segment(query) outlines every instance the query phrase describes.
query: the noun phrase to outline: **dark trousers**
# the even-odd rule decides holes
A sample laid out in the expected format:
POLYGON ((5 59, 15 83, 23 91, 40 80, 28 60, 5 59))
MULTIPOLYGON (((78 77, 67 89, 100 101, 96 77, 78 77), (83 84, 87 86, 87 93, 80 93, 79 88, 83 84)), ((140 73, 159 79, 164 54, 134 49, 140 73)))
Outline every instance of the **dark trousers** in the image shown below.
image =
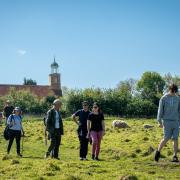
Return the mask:
POLYGON ((9 153, 14 140, 15 138, 16 140, 16 148, 17 154, 20 154, 20 145, 21 135, 21 131, 17 130, 11 130, 10 128, 9 133, 10 131, 10 137, 8 146, 7 151, 9 153))
POLYGON ((47 154, 49 155, 51 154, 53 158, 58 158, 59 152, 59 148, 61 141, 61 136, 60 129, 55 129, 54 133, 51 133, 49 134, 50 138, 50 146, 49 146, 47 154))
POLYGON ((88 151, 88 140, 85 135, 83 136, 79 136, 80 146, 80 157, 82 158, 86 158, 88 151))

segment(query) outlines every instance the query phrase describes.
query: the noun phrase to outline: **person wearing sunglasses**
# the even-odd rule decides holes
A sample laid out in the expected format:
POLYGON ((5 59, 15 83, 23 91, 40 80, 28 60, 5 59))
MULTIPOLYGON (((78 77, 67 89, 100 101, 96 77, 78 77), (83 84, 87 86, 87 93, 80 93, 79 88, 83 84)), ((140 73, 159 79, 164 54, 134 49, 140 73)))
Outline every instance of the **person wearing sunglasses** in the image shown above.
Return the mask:
POLYGON ((80 144, 80 151, 79 156, 80 154, 80 160, 86 160, 86 158, 88 151, 88 139, 86 138, 87 134, 87 120, 90 113, 88 103, 89 102, 85 101, 83 102, 82 103, 82 109, 79 110, 72 115, 72 118, 74 121, 78 126, 78 127, 77 131, 80 144))
POLYGON ((13 143, 14 139, 16 139, 16 147, 17 155, 18 157, 22 157, 22 154, 20 152, 20 145, 21 137, 24 136, 24 131, 22 125, 22 115, 21 117, 22 112, 20 108, 21 107, 17 107, 14 109, 14 113, 8 117, 7 124, 8 124, 10 129, 9 130, 9 143, 7 149, 7 154, 9 154, 13 143))
POLYGON ((104 116, 98 103, 94 103, 92 113, 90 113, 88 118, 87 125, 88 135, 87 133, 87 138, 91 137, 92 141, 92 159, 95 160, 99 160, 100 147, 102 138, 105 134, 105 129, 104 116))

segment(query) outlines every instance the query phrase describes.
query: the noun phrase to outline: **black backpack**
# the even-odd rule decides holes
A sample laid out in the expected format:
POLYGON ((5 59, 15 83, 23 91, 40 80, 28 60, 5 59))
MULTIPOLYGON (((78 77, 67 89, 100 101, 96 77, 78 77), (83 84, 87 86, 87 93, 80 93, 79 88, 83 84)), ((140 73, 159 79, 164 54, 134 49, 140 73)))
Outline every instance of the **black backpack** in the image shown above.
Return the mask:
MULTIPOLYGON (((3 133, 5 140, 9 140, 10 138, 10 132, 9 131, 11 126, 8 124, 7 124, 5 128, 3 133)), ((12 114, 11 116, 11 121, 10 121, 11 123, 13 119, 14 121, 14 116, 12 114)))

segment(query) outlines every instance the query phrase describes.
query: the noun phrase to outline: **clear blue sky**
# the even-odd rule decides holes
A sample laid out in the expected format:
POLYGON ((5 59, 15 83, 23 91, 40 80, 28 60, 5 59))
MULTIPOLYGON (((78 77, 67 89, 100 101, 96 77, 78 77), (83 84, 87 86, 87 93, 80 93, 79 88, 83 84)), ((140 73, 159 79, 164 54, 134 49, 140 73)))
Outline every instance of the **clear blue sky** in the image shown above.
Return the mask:
POLYGON ((37 81, 38 84, 48 84, 48 75, 50 72, 50 65, 53 60, 53 55, 55 55, 60 66, 60 71, 62 75, 62 85, 70 88, 101 87, 107 88, 116 86, 119 81, 129 78, 139 79, 144 71, 156 71, 162 74, 169 73, 180 75, 180 0, 0 0, 0 84, 5 83, 22 84, 24 77, 31 78, 37 81))

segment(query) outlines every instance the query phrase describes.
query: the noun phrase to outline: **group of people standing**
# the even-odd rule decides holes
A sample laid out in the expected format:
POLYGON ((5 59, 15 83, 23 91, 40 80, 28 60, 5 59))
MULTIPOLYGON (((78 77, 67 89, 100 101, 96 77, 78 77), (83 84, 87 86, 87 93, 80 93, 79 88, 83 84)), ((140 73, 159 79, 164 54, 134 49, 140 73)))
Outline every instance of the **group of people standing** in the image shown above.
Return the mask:
MULTIPOLYGON (((80 144, 80 153, 79 151, 80 160, 87 160, 88 148, 88 143, 92 144, 92 149, 91 158, 94 160, 99 160, 99 156, 101 144, 102 139, 105 134, 105 129, 104 116, 101 109, 100 105, 98 103, 94 103, 93 106, 92 111, 89 110, 89 105, 87 101, 82 102, 82 109, 75 112, 71 117, 78 126, 77 132, 80 144)), ((165 146, 169 139, 173 139, 174 152, 172 162, 179 162, 177 155, 178 149, 178 143, 180 120, 180 99, 177 94, 178 88, 175 84, 169 85, 169 92, 160 99, 157 118, 160 128, 163 128, 164 132, 164 136, 159 145, 154 157, 155 161, 159 161, 160 157, 161 157, 160 153, 163 147, 165 146)), ((61 108, 62 104, 60 100, 56 99, 53 103, 53 107, 48 111, 45 120, 46 130, 48 133, 48 139, 50 140, 50 144, 46 153, 45 158, 51 157, 59 160, 59 147, 61 143, 61 137, 64 133, 63 127, 63 123, 61 115, 61 108)), ((6 106, 4 110, 4 114, 6 118, 6 122, 10 127, 10 137, 8 146, 7 153, 9 153, 14 139, 16 139, 16 143, 17 155, 21 157, 20 148, 20 143, 21 137, 25 134, 22 126, 22 122, 21 109, 18 107, 14 108, 8 104, 8 101, 6 106)))
MULTIPOLYGON (((92 143, 92 159, 95 160, 99 160, 100 147, 102 138, 105 133, 104 115, 103 114, 98 103, 94 103, 93 106, 92 113, 89 109, 89 106, 87 101, 83 101, 85 102, 82 102, 82 109, 81 109, 77 111, 72 115, 72 119, 75 121, 78 126, 77 132, 80 144, 80 160, 87 160, 88 146, 89 142, 92 143)), ((63 128, 63 122, 61 116, 60 109, 62 104, 60 100, 58 99, 53 102, 53 108, 48 111, 46 121, 46 129, 49 133, 48 136, 50 140, 50 144, 44 158, 48 158, 50 156, 55 159, 59 159, 59 147, 61 143, 61 137, 64 133, 63 128)))
POLYGON ((78 126, 78 131, 77 129, 80 145, 80 160, 86 160, 87 156, 88 149, 88 145, 89 141, 92 142, 92 159, 95 160, 99 160, 100 147, 102 138, 105 134, 105 129, 104 116, 102 112, 98 103, 94 103, 93 106, 92 112, 89 111, 89 106, 87 101, 84 101, 82 104, 83 109, 79 110, 72 115, 73 120, 75 121, 78 126), (77 118, 78 116, 78 120, 77 118))
MULTIPOLYGON (((88 147, 89 141, 92 145, 92 160, 99 160, 100 147, 102 138, 105 133, 104 116, 98 103, 94 103, 93 106, 92 113, 89 109, 89 105, 87 101, 83 101, 82 104, 82 109, 79 110, 72 115, 72 119, 75 121, 78 126, 77 132, 80 144, 80 160, 87 160, 88 147)), ((48 139, 50 140, 50 144, 45 155, 45 158, 51 157, 59 160, 59 147, 61 143, 61 138, 64 133, 63 123, 61 115, 61 108, 62 104, 60 100, 56 99, 53 103, 53 107, 48 111, 45 120, 45 129, 48 133, 48 139)), ((20 147, 21 137, 24 136, 24 132, 22 124, 22 112, 20 107, 14 107, 10 105, 10 101, 7 101, 4 110, 4 116, 6 120, 6 125, 9 126, 9 141, 7 149, 7 152, 9 155, 14 139, 16 139, 16 149, 18 158, 23 156, 20 152, 20 147)))

